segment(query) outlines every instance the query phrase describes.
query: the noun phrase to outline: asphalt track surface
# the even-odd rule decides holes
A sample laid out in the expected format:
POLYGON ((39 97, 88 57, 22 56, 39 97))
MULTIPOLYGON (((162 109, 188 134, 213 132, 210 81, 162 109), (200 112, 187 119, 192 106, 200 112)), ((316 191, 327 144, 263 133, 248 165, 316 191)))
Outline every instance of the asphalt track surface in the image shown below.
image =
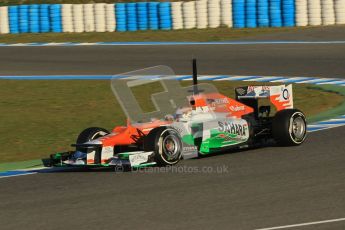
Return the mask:
MULTIPOLYGON (((20 177, 2 178, 0 182, 0 229, 178 229, 233 229, 246 230, 318 221, 345 217, 345 147, 344 142, 345 126, 309 134, 307 141, 301 146, 288 148, 270 147, 214 156, 200 159, 184 161, 179 164, 180 168, 187 167, 201 171, 203 167, 228 169, 221 173, 196 172, 192 173, 160 172, 118 173, 107 171, 42 173, 20 177)), ((200 74, 211 74, 275 75, 345 77, 345 45, 268 45, 193 47, 69 47, 58 48, 44 47, 0 48, 0 74, 16 75, 45 74, 111 74, 159 64, 170 64, 178 73, 185 74, 189 71, 189 60, 193 54, 200 59, 200 74)), ((299 230, 320 229, 341 230, 345 229, 345 221, 294 228, 299 230)))
POLYGON ((188 46, 111 46, 71 47, 0 47, 0 75, 42 75, 46 74, 63 75, 117 74, 125 72, 158 65, 166 65, 172 68, 176 74, 191 74, 191 58, 197 57, 200 74, 211 74, 287 76, 334 77, 345 78, 345 44, 266 44, 264 45, 221 45, 199 46, 194 45, 188 46))
MULTIPOLYGON (((60 229, 64 227, 70 229, 140 229, 253 229, 345 217, 345 185, 344 156, 345 148, 343 142, 345 128, 336 128, 310 134, 306 143, 298 147, 285 148, 271 147, 181 162, 180 166, 196 167, 201 170, 204 166, 216 168, 227 166, 228 172, 221 173, 189 173, 167 172, 156 173, 74 172, 44 173, 19 177, 6 178, 0 179, 0 217, 1 229, 60 229)), ((340 229, 345 229, 345 222, 337 222, 314 227, 306 227, 297 229, 340 229)))

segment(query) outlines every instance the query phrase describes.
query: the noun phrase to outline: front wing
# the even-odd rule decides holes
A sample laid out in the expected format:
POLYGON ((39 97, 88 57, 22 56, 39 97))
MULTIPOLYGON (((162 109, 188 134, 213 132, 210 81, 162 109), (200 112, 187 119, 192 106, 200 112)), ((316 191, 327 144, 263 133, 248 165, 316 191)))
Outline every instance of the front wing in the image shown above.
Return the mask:
POLYGON ((136 168, 152 166, 158 164, 154 160, 154 152, 137 151, 120 153, 110 158, 106 162, 87 163, 87 159, 76 158, 75 156, 77 152, 75 151, 71 151, 67 152, 63 152, 50 155, 50 159, 44 159, 43 162, 45 166, 50 167, 85 167, 89 168, 100 167, 107 167, 130 168, 136 168))

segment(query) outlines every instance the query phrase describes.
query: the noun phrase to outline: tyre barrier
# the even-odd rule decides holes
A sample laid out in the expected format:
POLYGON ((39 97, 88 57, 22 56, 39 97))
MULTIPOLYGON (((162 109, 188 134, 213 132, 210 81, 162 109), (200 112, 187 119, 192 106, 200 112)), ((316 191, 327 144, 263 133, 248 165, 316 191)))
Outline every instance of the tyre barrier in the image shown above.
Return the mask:
POLYGON ((84 26, 85 33, 86 32, 94 32, 95 30, 95 22, 94 9, 94 5, 92 4, 83 4, 84 26))
POLYGON ((257 21, 258 27, 269 27, 270 23, 269 18, 269 1, 267 0, 258 0, 257 3, 257 14, 258 16, 257 21))
POLYGON ((335 18, 334 7, 333 0, 321 0, 321 11, 322 21, 322 25, 334 25, 335 23, 335 18))
POLYGON ((345 0, 335 0, 334 4, 335 14, 335 20, 336 24, 345 24, 345 0))
POLYGON ((137 20, 136 7, 137 9, 136 3, 126 3, 126 8, 127 26, 127 30, 130 31, 137 31, 138 27, 137 26, 137 20))
POLYGON ((245 0, 233 0, 232 5, 233 23, 233 27, 236 28, 244 28, 246 23, 245 18, 245 0))
POLYGON ((221 24, 221 17, 220 4, 220 0, 208 0, 208 5, 207 3, 208 9, 208 27, 211 28, 216 28, 220 26, 221 24))
MULTIPOLYGON (((172 22, 172 29, 175 30, 183 29, 183 21, 182 6, 182 2, 172 2, 171 4, 172 22)), ((203 19, 207 22, 207 18, 203 19)))
POLYGON ((114 32, 116 29, 115 10, 115 4, 106 4, 105 9, 105 18, 106 32, 114 32))
POLYGON ((246 27, 249 28, 256 28, 257 26, 257 19, 256 14, 257 16, 257 11, 256 0, 246 0, 245 6, 246 22, 246 27))
POLYGON ((9 6, 8 8, 8 12, 10 33, 13 34, 18 34, 19 32, 19 11, 18 6, 9 6))
POLYGON ((160 28, 162 30, 170 30, 172 29, 172 25, 171 8, 171 3, 169 2, 160 2, 158 8, 159 12, 159 16, 160 28))
POLYGON ((222 0, 220 1, 221 19, 221 25, 227 27, 231 27, 233 26, 232 13, 232 5, 231 0, 222 0))
POLYGON ((51 25, 50 18, 50 13, 49 4, 43 4, 39 5, 39 22, 40 32, 43 33, 50 32, 51 25))
POLYGON ((294 0, 282 0, 282 5, 281 3, 282 9, 282 22, 284 27, 291 27, 295 26, 295 7, 294 0))
POLYGON ((308 24, 308 7, 307 0, 295 0, 295 9, 296 11, 295 16, 296 22, 296 26, 307 26, 308 24))
POLYGON ((152 30, 158 30, 159 28, 159 22, 158 7, 159 3, 157 2, 149 2, 148 5, 149 23, 149 29, 152 30))
POLYGON ((61 12, 62 18, 62 26, 63 32, 74 32, 73 16, 72 7, 73 7, 72 4, 62 4, 61 12))
POLYGON ((137 7, 138 21, 138 29, 142 31, 147 30, 148 30, 149 26, 148 21, 149 20, 148 15, 148 3, 146 2, 139 2, 141 3, 137 3, 137 7))
POLYGON ((95 3, 94 6, 95 24, 95 32, 106 32, 106 4, 104 3, 95 3))
POLYGON ((3 6, 5 7, 0 7, 0 33, 2 34, 6 34, 10 33, 9 21, 8 8, 7 6, 3 6))
POLYGON ((116 30, 120 32, 128 31, 127 30, 127 23, 126 8, 126 4, 124 3, 117 3, 116 5, 115 3, 115 8, 116 22, 116 26, 117 26, 116 30))
POLYGON ((59 4, 53 4, 49 6, 50 12, 50 18, 51 28, 51 32, 59 33, 63 32, 62 23, 62 6, 59 4))
POLYGON ((324 25, 345 24, 345 0, 196 0, 194 1, 162 2, 137 2, 108 4, 104 3, 82 4, 39 4, 4 6, 0 6, 0 34, 37 33, 53 32, 57 33, 66 32, 70 33, 93 32, 113 32, 156 30, 170 30, 191 29, 195 28, 199 29, 225 27, 241 28, 272 27, 315 26, 324 25))
POLYGON ((83 5, 81 4, 73 4, 72 7, 73 20, 73 24, 74 32, 79 33, 81 33, 85 31, 84 24, 84 14, 83 5))
POLYGON ((195 1, 191 1, 189 2, 184 2, 182 6, 183 15, 184 29, 191 29, 196 28, 196 7, 195 1))
POLYGON ((37 4, 33 4, 35 5, 29 5, 29 21, 28 19, 29 27, 29 32, 32 33, 37 33, 41 32, 40 28, 39 5, 37 4))
POLYGON ((281 4, 281 0, 270 0, 269 10, 270 24, 271 27, 282 27, 282 17, 281 4))
POLYGON ((213 18, 209 18, 215 16, 214 14, 208 12, 208 1, 206 0, 200 0, 195 2, 196 26, 197 29, 204 29, 208 27, 210 22, 212 19, 213 18), (212 15, 210 17, 209 17, 209 15, 212 15))
POLYGON ((29 31, 29 5, 20 5, 19 8, 19 29, 20 33, 28 33, 29 31))
POLYGON ((308 3, 308 22, 309 22, 308 24, 312 26, 317 26, 322 24, 321 11, 321 4, 320 0, 309 0, 308 3))

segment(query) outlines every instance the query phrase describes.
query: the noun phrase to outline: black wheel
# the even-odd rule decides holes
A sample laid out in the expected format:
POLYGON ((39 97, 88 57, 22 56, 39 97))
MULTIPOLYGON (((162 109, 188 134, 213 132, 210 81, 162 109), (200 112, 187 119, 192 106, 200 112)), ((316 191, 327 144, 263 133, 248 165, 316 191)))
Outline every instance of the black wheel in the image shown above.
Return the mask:
POLYGON ((181 158, 182 152, 183 147, 180 135, 175 129, 167 127, 159 127, 154 129, 145 137, 144 142, 144 151, 154 151, 154 159, 157 163, 160 166, 173 165, 179 162, 181 158))
POLYGON ((273 137, 279 145, 286 146, 290 146, 299 145, 303 143, 306 137, 307 132, 306 128, 307 128, 306 118, 304 114, 300 110, 296 109, 287 109, 285 110, 278 111, 273 119, 272 128, 272 133, 273 137))
MULTIPOLYGON (((102 128, 96 127, 91 127, 86 129, 80 133, 77 139, 76 144, 81 144, 98 138, 106 135, 110 133, 108 130, 102 128)), ((84 149, 77 148, 77 150, 82 150, 84 149)))

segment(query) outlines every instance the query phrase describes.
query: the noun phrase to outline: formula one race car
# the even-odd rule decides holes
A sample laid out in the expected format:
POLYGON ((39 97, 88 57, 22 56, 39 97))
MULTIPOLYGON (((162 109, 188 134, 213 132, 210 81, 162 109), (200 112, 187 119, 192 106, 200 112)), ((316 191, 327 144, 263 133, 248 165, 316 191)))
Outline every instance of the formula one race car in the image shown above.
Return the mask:
POLYGON ((292 85, 266 86, 248 86, 235 88, 236 98, 232 99, 218 93, 202 93, 198 88, 196 65, 197 61, 193 60, 193 91, 188 97, 189 106, 183 108, 179 108, 177 112, 164 118, 143 122, 132 123, 128 121, 126 126, 117 126, 110 132, 105 129, 94 127, 88 128, 81 132, 74 145, 75 151, 53 154, 46 165, 53 166, 75 166, 98 167, 105 166, 134 168, 155 165, 161 166, 174 165, 182 159, 194 158, 232 149, 236 149, 260 146, 268 141, 274 141, 280 146, 292 146, 302 144, 306 137, 306 116, 299 110, 293 108, 292 85), (270 116, 271 112, 271 106, 258 106, 261 98, 269 99, 276 109, 274 116, 270 116))

